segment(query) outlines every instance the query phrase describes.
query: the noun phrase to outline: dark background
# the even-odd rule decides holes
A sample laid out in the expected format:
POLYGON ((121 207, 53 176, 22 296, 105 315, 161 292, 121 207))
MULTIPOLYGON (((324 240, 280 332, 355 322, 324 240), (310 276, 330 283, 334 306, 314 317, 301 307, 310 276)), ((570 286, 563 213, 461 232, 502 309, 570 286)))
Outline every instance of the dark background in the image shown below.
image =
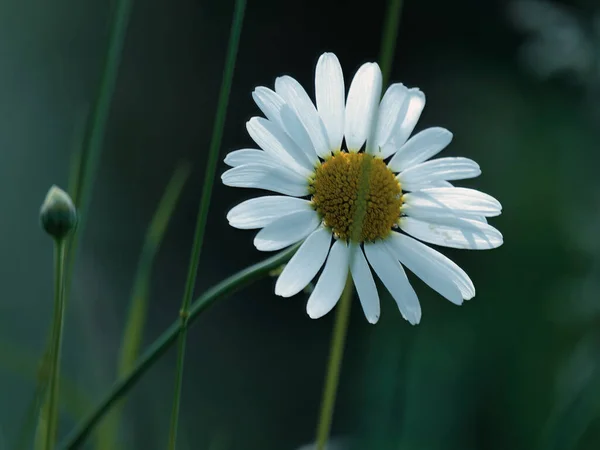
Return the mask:
MULTIPOLYGON (((454 141, 444 154, 471 157, 482 166, 483 176, 465 183, 499 198, 505 211, 492 223, 504 233, 505 245, 491 252, 443 251, 467 271, 477 287, 477 298, 457 308, 413 278, 423 309, 423 322, 415 328, 403 321, 392 299, 382 294, 382 318, 377 326, 369 326, 355 300, 333 428, 334 437, 351 437, 357 449, 596 449, 600 438, 600 307, 599 183, 600 77, 600 5, 595 1, 573 1, 568 4, 483 1, 404 0, 391 80, 424 90, 428 102, 416 130, 442 125, 454 132, 454 141)), ((77 408, 65 408, 62 435, 102 396, 115 378, 116 358, 129 303, 129 293, 146 227, 177 162, 189 160, 194 168, 156 261, 144 343, 149 343, 178 316, 233 9, 229 0, 135 2, 90 215, 81 249, 65 330, 64 386, 84 392, 77 408)), ((34 390, 37 364, 44 347, 52 309, 51 243, 38 227, 37 210, 50 184, 67 185, 68 164, 78 123, 95 95, 105 48, 112 4, 104 1, 26 0, 0 2, 0 247, 3 257, 0 263, 0 448, 12 448, 34 390)), ((314 322, 305 315, 306 294, 289 299, 274 297, 272 280, 263 280, 217 305, 197 321, 189 336, 180 434, 182 449, 294 449, 313 441, 334 314, 314 322)), ((344 68, 347 86, 355 70, 364 62, 378 60, 387 2, 250 0, 247 7, 220 157, 232 150, 253 145, 245 130, 245 121, 259 113, 250 96, 257 85, 272 86, 277 75, 291 74, 313 94, 314 65, 322 51, 335 51, 344 68)), ((196 292, 267 256, 253 249, 253 232, 230 229, 224 216, 230 207, 255 195, 254 191, 228 188, 215 183, 196 292)), ((172 351, 138 385, 127 402, 121 437, 122 448, 165 449, 172 395, 175 355, 172 351)), ((219 163, 217 180, 226 167, 219 163)))

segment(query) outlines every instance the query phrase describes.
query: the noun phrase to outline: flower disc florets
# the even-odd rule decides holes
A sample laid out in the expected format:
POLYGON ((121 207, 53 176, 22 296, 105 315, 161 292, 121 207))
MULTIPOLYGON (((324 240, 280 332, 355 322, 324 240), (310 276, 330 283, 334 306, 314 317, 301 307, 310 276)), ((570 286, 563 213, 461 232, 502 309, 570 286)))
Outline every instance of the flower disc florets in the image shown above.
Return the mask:
POLYGON ((387 237, 399 218, 402 202, 400 185, 393 173, 382 160, 366 153, 354 153, 338 152, 318 167, 311 182, 312 203, 325 225, 330 228, 337 237, 345 241, 354 240, 370 242, 387 237), (352 239, 352 225, 356 219, 362 220, 361 229, 357 239, 352 239), (364 197, 359 198, 359 191, 364 197), (361 183, 366 183, 361 189, 361 183))

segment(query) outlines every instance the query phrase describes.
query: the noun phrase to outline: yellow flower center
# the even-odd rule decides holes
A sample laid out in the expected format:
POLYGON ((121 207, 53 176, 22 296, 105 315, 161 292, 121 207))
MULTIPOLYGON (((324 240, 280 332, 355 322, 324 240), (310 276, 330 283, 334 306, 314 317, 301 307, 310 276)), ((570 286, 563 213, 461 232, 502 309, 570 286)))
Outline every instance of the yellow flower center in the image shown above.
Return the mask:
POLYGON ((339 152, 316 168, 311 182, 312 204, 324 222, 337 237, 346 241, 352 240, 360 242, 377 240, 386 237, 398 220, 402 203, 400 185, 393 173, 382 160, 365 153, 353 153, 339 152), (363 223, 359 234, 351 228, 355 220, 363 223))

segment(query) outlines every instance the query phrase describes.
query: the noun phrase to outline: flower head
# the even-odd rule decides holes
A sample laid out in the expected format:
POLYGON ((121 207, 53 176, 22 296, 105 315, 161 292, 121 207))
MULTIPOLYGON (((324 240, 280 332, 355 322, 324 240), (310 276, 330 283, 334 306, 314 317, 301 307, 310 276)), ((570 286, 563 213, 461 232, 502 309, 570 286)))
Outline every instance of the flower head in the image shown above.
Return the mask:
POLYGON ((40 217, 41 223, 45 231, 55 239, 62 239, 68 235, 75 227, 77 223, 77 214, 76 209, 69 195, 63 190, 56 186, 51 186, 40 209, 40 217))
POLYGON ((339 300, 348 275, 352 277, 366 317, 371 324, 377 322, 380 314, 379 298, 372 271, 376 273, 397 303, 403 317, 412 324, 420 322, 421 310, 418 299, 406 276, 403 265, 452 303, 459 304, 475 295, 474 286, 467 274, 448 258, 421 242, 466 249, 488 249, 500 246, 504 240, 500 232, 488 224, 486 217, 500 215, 501 205, 495 198, 472 189, 454 187, 449 181, 476 177, 482 172, 473 160, 459 157, 431 159, 450 143, 453 134, 442 128, 429 128, 409 138, 425 104, 425 95, 418 89, 393 83, 381 98, 382 76, 377 63, 366 63, 357 70, 346 96, 341 66, 335 54, 325 53, 318 60, 315 77, 316 106, 301 85, 289 76, 277 77, 274 91, 265 87, 256 88, 252 96, 266 118, 254 117, 247 122, 247 130, 260 149, 244 149, 230 152, 224 162, 232 167, 221 176, 227 186, 265 189, 281 194, 253 198, 234 207, 227 215, 230 225, 242 229, 261 229, 253 240, 257 250, 272 252, 302 241, 301 245, 276 281, 275 294, 285 297, 293 296, 306 287, 322 268, 321 274, 307 302, 307 315, 317 318, 327 314, 339 300))

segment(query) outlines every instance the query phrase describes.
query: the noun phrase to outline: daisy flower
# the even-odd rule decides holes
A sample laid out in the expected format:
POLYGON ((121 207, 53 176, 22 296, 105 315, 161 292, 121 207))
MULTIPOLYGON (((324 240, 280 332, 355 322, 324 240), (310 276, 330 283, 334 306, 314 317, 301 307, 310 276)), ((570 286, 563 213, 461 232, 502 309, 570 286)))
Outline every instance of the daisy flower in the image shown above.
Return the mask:
POLYGON ((240 229, 261 229, 254 238, 254 246, 260 251, 273 251, 303 242, 277 279, 274 293, 285 298, 300 292, 322 271, 305 307, 310 318, 319 318, 331 311, 341 296, 347 277, 351 276, 367 320, 375 324, 380 317, 380 303, 373 270, 394 299, 403 317, 412 324, 418 324, 422 316, 419 301, 406 276, 403 265, 444 297, 458 305, 476 295, 473 283, 465 272, 449 259, 422 242, 449 247, 478 250, 499 247, 503 241, 501 233, 487 223, 486 217, 500 215, 502 205, 493 197, 472 189, 454 187, 449 181, 476 177, 482 172, 473 160, 460 157, 431 159, 450 143, 453 134, 442 127, 429 128, 409 138, 425 105, 425 95, 418 89, 392 83, 381 99, 382 75, 377 63, 365 63, 356 72, 346 96, 342 69, 335 54, 325 53, 318 60, 315 76, 315 104, 295 78, 284 76, 275 79, 275 90, 258 86, 251 95, 265 117, 253 117, 247 123, 248 133, 260 149, 250 148, 233 151, 226 156, 225 163, 231 167, 221 177, 227 186, 262 189, 281 194, 252 198, 232 208, 227 215, 230 225, 240 229), (363 220, 358 234, 350 232, 356 216, 363 220), (369 167, 366 181, 360 178, 365 165, 369 167))

